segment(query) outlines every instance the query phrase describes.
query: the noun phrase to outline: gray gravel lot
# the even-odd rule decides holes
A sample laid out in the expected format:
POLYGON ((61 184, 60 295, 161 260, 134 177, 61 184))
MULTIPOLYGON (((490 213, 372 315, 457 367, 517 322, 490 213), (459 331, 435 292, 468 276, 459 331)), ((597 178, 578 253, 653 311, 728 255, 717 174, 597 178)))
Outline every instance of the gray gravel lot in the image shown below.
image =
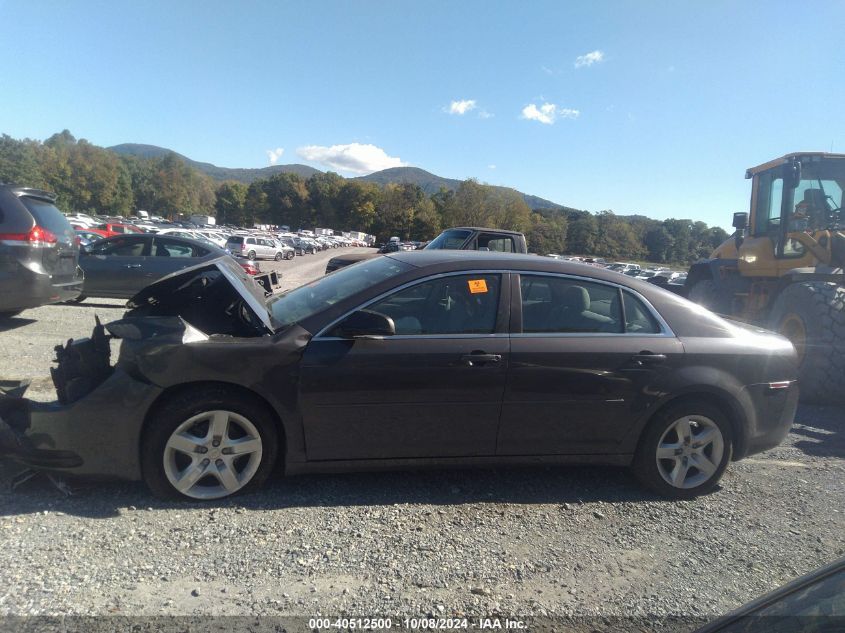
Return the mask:
MULTIPOLYGON (((845 553, 845 413, 842 409, 801 406, 794 430, 779 448, 730 466, 719 491, 692 502, 667 502, 643 491, 622 468, 507 468, 273 478, 263 490, 233 500, 208 504, 164 503, 153 498, 142 484, 82 482, 68 498, 41 477, 0 498, 0 614, 144 614, 444 615, 457 614, 715 616, 845 553)), ((121 315, 121 302, 90 300, 80 306, 51 306, 27 311, 0 334, 0 378, 36 377, 36 395, 49 396, 48 373, 53 345, 69 337, 89 334, 95 312, 107 321, 121 315)), ((286 287, 318 277, 334 251, 271 265, 282 270, 286 287)))

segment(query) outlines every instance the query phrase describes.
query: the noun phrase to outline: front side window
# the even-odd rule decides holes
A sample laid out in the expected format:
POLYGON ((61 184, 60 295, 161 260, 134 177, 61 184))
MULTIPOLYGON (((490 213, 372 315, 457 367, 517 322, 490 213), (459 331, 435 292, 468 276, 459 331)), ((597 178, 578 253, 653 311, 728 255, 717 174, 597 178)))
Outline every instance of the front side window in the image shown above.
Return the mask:
POLYGON ((779 174, 771 171, 760 175, 759 179, 756 206, 756 216, 755 235, 760 236, 768 235, 776 241, 780 231, 781 208, 783 196, 783 181, 779 174))
POLYGON ((440 277, 419 283, 399 291, 369 306, 368 311, 382 314, 391 318, 395 325, 397 335, 489 334, 495 331, 501 276, 497 274, 467 274, 440 277))
POLYGON ((572 278, 548 276, 522 275, 520 280, 522 299, 523 333, 620 333, 624 332, 621 311, 620 291, 616 287, 572 278))

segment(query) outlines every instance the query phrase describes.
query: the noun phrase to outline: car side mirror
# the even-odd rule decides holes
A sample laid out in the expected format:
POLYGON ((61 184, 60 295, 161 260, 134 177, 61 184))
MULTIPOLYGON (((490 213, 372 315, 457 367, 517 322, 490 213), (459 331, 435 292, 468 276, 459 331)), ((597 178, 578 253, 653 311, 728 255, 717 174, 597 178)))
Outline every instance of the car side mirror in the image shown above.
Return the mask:
POLYGON ((393 336, 396 332, 394 322, 391 318, 379 313, 361 310, 351 314, 338 325, 335 329, 336 335, 346 338, 393 336))

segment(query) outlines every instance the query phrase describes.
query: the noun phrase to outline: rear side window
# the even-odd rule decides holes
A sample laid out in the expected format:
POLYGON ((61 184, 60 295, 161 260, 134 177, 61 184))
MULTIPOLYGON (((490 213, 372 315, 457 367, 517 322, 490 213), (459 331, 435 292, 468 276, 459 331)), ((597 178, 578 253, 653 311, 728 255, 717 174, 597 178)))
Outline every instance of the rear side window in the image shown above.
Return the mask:
POLYGON ((180 241, 169 239, 165 237, 155 237, 153 247, 153 255, 157 257, 191 257, 196 256, 194 247, 180 241))
POLYGON ((23 196, 19 199, 33 217, 37 225, 57 235, 66 235, 73 234, 73 230, 65 216, 51 203, 44 200, 23 196))
POLYGON ((619 291, 616 287, 563 277, 523 275, 520 280, 522 298, 523 320, 523 333, 623 333, 620 305, 619 291))
POLYGON ((120 237, 114 238, 95 244, 91 250, 91 254, 124 257, 139 257, 145 255, 145 250, 147 245, 147 241, 142 239, 134 239, 120 237))
POLYGON ((504 252, 515 252, 513 238, 487 234, 481 234, 477 239, 477 249, 486 248, 491 251, 504 252))
POLYGON ((652 314, 639 299, 635 297, 627 291, 623 291, 623 300, 625 315, 626 332, 640 334, 656 334, 661 332, 660 326, 652 314))

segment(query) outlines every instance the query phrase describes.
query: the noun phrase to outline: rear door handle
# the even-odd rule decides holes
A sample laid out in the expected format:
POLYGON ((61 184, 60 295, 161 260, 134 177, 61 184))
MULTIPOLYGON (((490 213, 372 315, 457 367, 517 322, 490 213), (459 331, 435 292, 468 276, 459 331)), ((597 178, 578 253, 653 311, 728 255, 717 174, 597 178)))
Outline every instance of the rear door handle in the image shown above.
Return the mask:
POLYGON ((501 361, 502 356, 499 354, 489 354, 481 352, 473 353, 461 356, 462 363, 470 367, 482 366, 487 363, 495 364, 501 361))
POLYGON ((664 362, 668 359, 665 354, 654 354, 645 352, 633 356, 632 360, 636 364, 640 365, 651 364, 656 364, 664 362))
POLYGON ((128 264, 124 265, 124 268, 131 269, 136 268, 140 268, 143 266, 140 264, 128 264))

